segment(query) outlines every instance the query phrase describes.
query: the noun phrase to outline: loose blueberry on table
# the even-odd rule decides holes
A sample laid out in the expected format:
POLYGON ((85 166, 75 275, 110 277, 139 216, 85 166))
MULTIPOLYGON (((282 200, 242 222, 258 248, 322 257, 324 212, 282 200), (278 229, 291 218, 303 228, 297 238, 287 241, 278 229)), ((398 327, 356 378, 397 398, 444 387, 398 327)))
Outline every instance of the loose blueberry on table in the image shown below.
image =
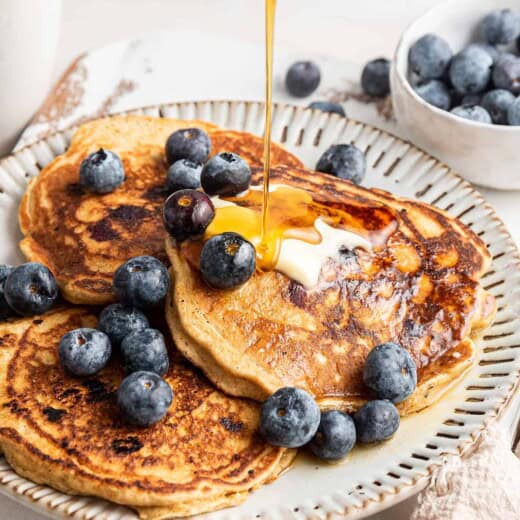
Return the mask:
POLYGON ((390 93, 390 81, 389 77, 390 71, 390 61, 385 58, 379 58, 370 61, 364 66, 361 77, 361 86, 364 92, 370 96, 375 97, 384 97, 390 93))
POLYGON ((288 69, 285 80, 285 84, 287 89, 290 94, 296 97, 306 97, 313 93, 319 86, 321 78, 320 70, 316 64, 310 61, 300 61, 295 63, 288 69))
POLYGON ((309 104, 308 107, 310 109, 319 110, 326 113, 334 113, 346 118, 346 114, 344 108, 338 103, 331 102, 327 101, 316 101, 309 104))

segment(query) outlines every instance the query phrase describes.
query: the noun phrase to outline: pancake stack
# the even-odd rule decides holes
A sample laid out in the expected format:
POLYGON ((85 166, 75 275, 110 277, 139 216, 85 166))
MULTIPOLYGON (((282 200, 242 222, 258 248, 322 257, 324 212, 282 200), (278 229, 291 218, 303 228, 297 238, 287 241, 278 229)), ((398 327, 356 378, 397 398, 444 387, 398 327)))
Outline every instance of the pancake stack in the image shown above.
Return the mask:
POLYGON ((108 118, 85 124, 76 133, 67 152, 50 163, 29 185, 20 207, 21 249, 28 259, 46 264, 53 272, 67 303, 43 316, 12 320, 0 325, 0 398, 0 446, 10 464, 22 475, 67 493, 99 496, 136 509, 142 518, 154 519, 195 514, 233 505, 245 500, 250 491, 276 478, 292 461, 296 451, 267 445, 258 434, 260 402, 282 386, 298 386, 312 393, 322 408, 356 409, 372 397, 362 383, 361 368, 371 347, 387 340, 397 341, 410 351, 419 369, 419 386, 412 397, 400 405, 401 414, 411 413, 431 404, 470 367, 475 359, 474 339, 493 320, 495 300, 482 289, 479 280, 490 264, 490 255, 479 237, 446 213, 419 202, 401 199, 379 190, 367 190, 330 176, 304 170, 300 161, 277 144, 272 147, 272 182, 305 189, 321 206, 334 205, 352 213, 361 231, 375 232, 384 224, 386 236, 371 253, 357 250, 329 262, 323 267, 317 287, 307 290, 278 271, 256 272, 244 286, 229 292, 206 287, 187 245, 178 245, 166 236, 161 217, 166 194, 164 145, 169 135, 180 128, 199 127, 209 133, 213 154, 231 150, 246 159, 254 171, 253 184, 261 184, 263 140, 250 134, 225 130, 204 122, 128 116, 108 118), (116 358, 94 379, 71 378, 58 363, 57 346, 63 334, 81 326, 96 327, 98 307, 116 300, 112 288, 113 273, 125 261, 137 255, 153 255, 171 266, 171 290, 164 309, 151 319, 170 341, 170 369, 165 378, 175 392, 174 402, 163 421, 144 429, 129 426, 118 416, 114 393, 124 375, 116 358), (79 184, 79 167, 83 159, 101 147, 117 153, 123 162, 127 180, 113 192, 102 196, 85 192, 79 184))

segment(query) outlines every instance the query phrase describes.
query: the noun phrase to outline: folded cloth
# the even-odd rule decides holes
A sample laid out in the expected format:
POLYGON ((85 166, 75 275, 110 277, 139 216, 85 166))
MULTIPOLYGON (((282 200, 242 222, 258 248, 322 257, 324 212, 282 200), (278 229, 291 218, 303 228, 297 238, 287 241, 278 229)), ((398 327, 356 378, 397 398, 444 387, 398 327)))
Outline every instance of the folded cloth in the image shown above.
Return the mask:
POLYGON ((434 470, 430 483, 419 496, 417 505, 410 520, 520 520, 520 461, 511 449, 511 442, 504 429, 493 422, 479 437, 476 443, 461 457, 457 455, 448 455, 444 457, 441 465, 434 470))

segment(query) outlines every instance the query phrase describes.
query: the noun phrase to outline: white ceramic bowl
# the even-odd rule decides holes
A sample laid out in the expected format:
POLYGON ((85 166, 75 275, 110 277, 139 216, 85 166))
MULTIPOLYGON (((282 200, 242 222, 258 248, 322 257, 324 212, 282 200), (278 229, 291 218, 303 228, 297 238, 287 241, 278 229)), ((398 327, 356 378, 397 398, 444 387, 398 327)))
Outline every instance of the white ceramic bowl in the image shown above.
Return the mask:
POLYGON ((410 46, 425 33, 434 33, 446 39, 453 51, 457 52, 470 43, 478 40, 477 31, 480 20, 491 10, 499 8, 511 8, 520 11, 520 0, 448 0, 433 8, 410 25, 402 35, 394 56, 391 73, 391 86, 394 111, 399 122, 411 142, 424 149, 457 171, 468 180, 481 185, 501 189, 520 189, 520 170, 519 166, 520 144, 520 126, 514 127, 477 123, 460 118, 427 103, 414 92, 407 78, 408 70, 408 53, 410 46))

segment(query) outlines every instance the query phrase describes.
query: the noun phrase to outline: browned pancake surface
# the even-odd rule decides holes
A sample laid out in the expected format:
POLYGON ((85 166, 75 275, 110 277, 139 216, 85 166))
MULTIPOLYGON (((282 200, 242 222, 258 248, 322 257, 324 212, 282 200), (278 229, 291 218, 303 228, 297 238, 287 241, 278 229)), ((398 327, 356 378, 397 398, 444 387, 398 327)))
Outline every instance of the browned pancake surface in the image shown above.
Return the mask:
MULTIPOLYGON (((43 169, 39 176, 31 182, 20 207, 20 225, 25 237, 20 247, 29 260, 43 262, 52 269, 66 298, 75 303, 102 304, 114 300, 111 284, 114 271, 127 259, 140 255, 153 255, 167 262, 164 246, 165 233, 162 221, 162 206, 167 195, 164 188, 166 177, 167 165, 164 155, 164 145, 168 136, 179 128, 195 126, 208 130, 212 144, 212 154, 228 151, 238 153, 253 166, 261 165, 263 146, 262 139, 250 134, 219 129, 213 125, 197 121, 183 121, 132 116, 126 116, 95 121, 82 126, 75 135, 68 151, 43 169), (123 162, 126 176, 125 182, 112 193, 104 195, 88 193, 79 186, 79 167, 84 157, 101 147, 112 150, 119 154, 123 162)), ((273 144, 272 153, 273 164, 301 165, 300 161, 279 146, 273 144)))
POLYGON ((243 493, 275 477, 291 461, 283 458, 293 452, 267 445, 258 437, 259 407, 251 401, 229 397, 214 388, 205 377, 186 363, 170 344, 171 367, 165 378, 174 390, 174 401, 165 418, 151 427, 140 428, 127 425, 120 416, 116 404, 116 391, 123 376, 119 359, 114 359, 100 374, 90 378, 74 378, 62 369, 57 358, 57 346, 62 335, 71 329, 83 326, 95 326, 96 318, 89 310, 77 308, 56 310, 35 320, 27 319, 0 325, 1 358, 0 367, 2 382, 0 389, 0 444, 10 462, 23 474, 67 492, 98 495, 121 503, 138 506, 176 506, 203 501, 209 511, 212 501, 225 503, 224 497, 243 493))
MULTIPOLYGON (((197 247, 187 242, 179 252, 173 247, 169 249, 175 274, 173 298, 179 320, 169 320, 174 334, 179 327, 193 339, 192 349, 211 353, 213 363, 234 376, 252 381, 258 390, 245 393, 259 399, 283 384, 306 388, 321 400, 345 399, 350 402, 369 397, 362 381, 362 368, 368 352, 376 345, 388 341, 398 342, 410 351, 419 369, 419 382, 453 368, 451 358, 445 354, 462 345, 454 361, 471 361, 466 340, 491 321, 495 311, 494 299, 481 288, 479 279, 489 265, 490 256, 481 240, 462 224, 443 212, 416 201, 400 199, 379 190, 367 190, 326 175, 292 168, 278 168, 274 174, 273 182, 306 188, 319 203, 346 208, 351 217, 350 227, 377 242, 384 233, 388 237, 371 252, 360 250, 345 252, 340 262, 330 261, 323 268, 318 286, 309 291, 279 272, 257 272, 246 284, 234 291, 212 290, 204 283, 197 268, 197 247)), ((224 386, 229 391, 242 395, 242 391, 224 386)))

